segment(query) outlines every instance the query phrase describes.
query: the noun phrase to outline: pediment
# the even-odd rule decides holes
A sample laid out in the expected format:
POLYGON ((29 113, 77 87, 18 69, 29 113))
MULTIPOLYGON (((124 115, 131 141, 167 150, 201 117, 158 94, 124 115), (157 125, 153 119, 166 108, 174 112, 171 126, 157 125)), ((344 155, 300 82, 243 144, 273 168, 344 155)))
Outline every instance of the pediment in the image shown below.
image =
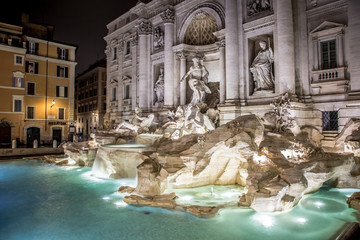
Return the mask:
POLYGON ((111 85, 114 85, 118 83, 118 80, 114 79, 113 78, 110 82, 111 85))
POLYGON ((333 22, 327 21, 325 21, 322 23, 313 30, 312 29, 311 33, 316 33, 331 29, 341 28, 341 29, 346 27, 346 25, 333 22))

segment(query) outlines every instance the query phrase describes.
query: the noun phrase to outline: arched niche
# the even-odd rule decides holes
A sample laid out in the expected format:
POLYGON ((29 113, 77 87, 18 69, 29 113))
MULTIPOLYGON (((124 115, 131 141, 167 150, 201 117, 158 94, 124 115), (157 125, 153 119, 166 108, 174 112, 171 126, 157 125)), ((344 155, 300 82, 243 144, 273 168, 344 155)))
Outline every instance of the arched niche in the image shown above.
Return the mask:
POLYGON ((185 17, 181 25, 180 29, 178 33, 178 38, 180 42, 180 43, 184 43, 185 37, 187 33, 188 28, 192 25, 194 19, 198 18, 205 15, 208 15, 210 19, 214 19, 215 20, 217 25, 217 29, 216 31, 223 29, 225 26, 225 16, 223 7, 221 5, 214 3, 203 3, 194 8, 190 11, 188 13, 185 17))

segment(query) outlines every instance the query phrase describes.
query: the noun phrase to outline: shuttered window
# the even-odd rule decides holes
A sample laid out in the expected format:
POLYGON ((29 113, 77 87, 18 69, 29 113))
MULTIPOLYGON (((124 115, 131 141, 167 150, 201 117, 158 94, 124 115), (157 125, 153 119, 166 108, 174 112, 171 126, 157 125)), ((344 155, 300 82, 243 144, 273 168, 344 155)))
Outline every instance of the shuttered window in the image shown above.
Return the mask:
POLYGON ((56 97, 63 97, 67 98, 68 96, 68 87, 64 86, 56 86, 56 97))

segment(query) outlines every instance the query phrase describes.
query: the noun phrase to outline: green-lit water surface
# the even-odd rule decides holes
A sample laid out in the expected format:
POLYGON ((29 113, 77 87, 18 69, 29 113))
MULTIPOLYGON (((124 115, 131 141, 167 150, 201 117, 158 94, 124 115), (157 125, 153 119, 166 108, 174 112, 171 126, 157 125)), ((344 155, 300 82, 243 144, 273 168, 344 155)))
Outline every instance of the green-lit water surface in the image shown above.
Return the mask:
MULTIPOLYGON (((334 189, 322 188, 319 192, 306 196, 293 210, 283 213, 275 213, 269 214, 257 213, 250 209, 227 209, 221 210, 219 216, 208 219, 200 219, 184 212, 145 207, 140 208, 127 205, 122 201, 124 195, 116 192, 119 186, 135 185, 135 179, 107 180, 99 179, 92 177, 90 168, 71 167, 62 167, 45 164, 38 161, 17 161, 0 163, 0 239, 129 239, 265 239, 269 240, 274 239, 308 239, 315 240, 334 238, 344 226, 350 222, 358 221, 359 216, 356 211, 347 207, 346 202, 347 196, 353 193, 357 189, 334 189)), ((198 190, 206 192, 210 189, 203 190, 198 190)))

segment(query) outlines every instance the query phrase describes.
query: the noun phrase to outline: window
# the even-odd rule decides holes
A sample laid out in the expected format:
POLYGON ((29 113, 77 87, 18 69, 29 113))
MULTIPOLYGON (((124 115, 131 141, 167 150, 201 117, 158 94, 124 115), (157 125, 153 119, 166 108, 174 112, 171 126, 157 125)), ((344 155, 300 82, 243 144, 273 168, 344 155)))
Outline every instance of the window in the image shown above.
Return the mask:
POLYGON ((64 120, 65 118, 65 109, 63 108, 58 108, 58 119, 60 119, 64 120))
POLYGON ((322 112, 322 117, 323 117, 322 121, 323 127, 323 131, 338 131, 338 112, 336 111, 325 111, 327 112, 322 112))
POLYGON ((97 89, 96 87, 93 91, 93 95, 96 96, 97 96, 97 89))
POLYGON ((103 103, 103 110, 106 111, 106 103, 103 103))
POLYGON ((60 77, 68 78, 68 67, 61 66, 57 66, 57 76, 60 77))
POLYGON ((14 112, 22 112, 22 100, 15 99, 14 102, 14 112))
POLYGON ((35 83, 29 82, 27 84, 27 95, 35 95, 35 83))
POLYGON ((57 50, 58 54, 58 58, 64 60, 68 60, 68 50, 63 48, 58 48, 57 50))
POLYGON ((21 65, 22 67, 23 63, 23 56, 17 55, 15 55, 15 65, 21 65))
POLYGON ((35 117, 34 118, 35 111, 35 107, 32 107, 28 106, 27 109, 27 116, 26 114, 28 120, 29 119, 34 119, 35 117))
POLYGON ((112 88, 112 98, 111 96, 112 101, 116 101, 117 99, 117 88, 112 88))
POLYGON ((106 95, 106 88, 104 88, 103 93, 103 95, 106 95))
POLYGON ((27 73, 38 74, 38 64, 37 62, 27 61, 26 60, 25 69, 25 70, 27 73))
POLYGON ((117 47, 114 47, 113 50, 113 60, 116 60, 117 58, 117 47))
POLYGON ((128 84, 127 83, 124 87, 124 99, 129 99, 130 97, 130 85, 128 84))
POLYGON ((92 111, 93 109, 93 105, 91 103, 89 106, 89 111, 92 111))
POLYGON ((321 42, 321 49, 322 65, 322 69, 327 69, 336 68, 337 66, 336 57, 337 59, 336 46, 336 40, 331 40, 329 41, 321 42))
POLYGON ((13 77, 13 87, 20 88, 24 88, 24 78, 18 77, 13 77))
POLYGON ((27 50, 29 54, 32 54, 37 55, 38 49, 38 43, 32 42, 27 42, 27 50))
POLYGON ((126 44, 126 50, 125 55, 131 54, 130 53, 130 41, 127 41, 126 44))
POLYGON ((97 82, 97 75, 94 75, 94 82, 97 82))
POLYGON ((64 86, 56 86, 56 97, 63 97, 67 98, 68 96, 68 87, 64 86))
MULTIPOLYGON (((81 107, 79 105, 78 109, 78 113, 81 113, 81 107)), ((80 117, 79 120, 80 122, 80 117)))

